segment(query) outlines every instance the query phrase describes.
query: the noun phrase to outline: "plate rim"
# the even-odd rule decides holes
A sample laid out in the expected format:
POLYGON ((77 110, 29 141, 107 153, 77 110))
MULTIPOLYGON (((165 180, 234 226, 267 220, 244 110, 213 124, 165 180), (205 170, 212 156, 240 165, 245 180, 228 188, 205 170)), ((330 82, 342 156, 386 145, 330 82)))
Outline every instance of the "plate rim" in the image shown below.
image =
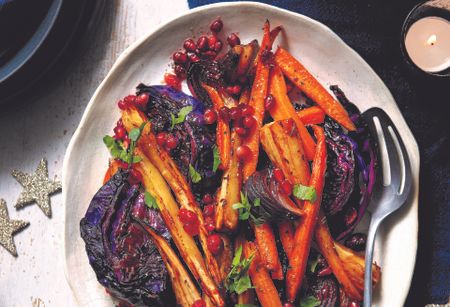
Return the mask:
MULTIPOLYGON (((66 280, 70 287, 78 305, 78 299, 73 290, 69 277, 67 258, 66 238, 67 232, 66 222, 67 182, 69 177, 68 170, 74 147, 85 125, 98 96, 111 78, 131 53, 146 41, 151 39, 178 19, 187 18, 192 14, 217 8, 229 8, 245 6, 263 10, 274 11, 307 21, 322 29, 335 38, 337 43, 341 45, 359 61, 359 65, 365 66, 366 69, 371 72, 376 81, 385 89, 388 99, 390 99, 398 110, 405 127, 405 131, 411 135, 410 141, 412 151, 408 153, 416 160, 418 170, 412 169, 417 172, 417 179, 413 173, 414 182, 409 201, 414 208, 410 208, 415 212, 416 217, 413 231, 416 238, 418 237, 418 203, 420 160, 420 154, 418 144, 396 102, 391 92, 384 82, 368 63, 338 35, 326 25, 308 16, 264 3, 245 1, 239 1, 237 2, 223 2, 210 4, 197 7, 193 9, 189 9, 182 13, 177 15, 144 34, 122 52, 116 60, 107 74, 96 89, 89 101, 85 109, 79 124, 72 137, 66 150, 63 162, 62 175, 64 218, 63 244, 64 248, 64 272, 66 280)), ((413 243, 414 256, 413 261, 414 264, 406 280, 409 286, 407 291, 403 295, 403 305, 406 300, 410 288, 416 262, 417 250, 417 239, 413 243)))

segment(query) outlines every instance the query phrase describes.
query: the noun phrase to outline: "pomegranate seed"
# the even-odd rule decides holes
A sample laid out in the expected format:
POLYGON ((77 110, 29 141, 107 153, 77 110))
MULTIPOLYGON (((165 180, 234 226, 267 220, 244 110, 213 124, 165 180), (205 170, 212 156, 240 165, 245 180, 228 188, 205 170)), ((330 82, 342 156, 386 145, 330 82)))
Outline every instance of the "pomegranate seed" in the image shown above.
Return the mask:
POLYGON ((213 36, 209 36, 208 39, 208 47, 210 50, 214 50, 214 47, 217 41, 218 41, 216 37, 212 35, 213 36))
POLYGON ((291 195, 292 191, 292 185, 289 181, 285 179, 285 180, 282 181, 280 185, 281 185, 281 188, 283 192, 287 195, 291 195))
POLYGON ((124 127, 123 126, 123 122, 121 118, 116 122, 117 127, 118 126, 124 127))
POLYGON ((184 229, 189 235, 194 236, 198 234, 198 224, 186 223, 183 226, 184 229))
POLYGON ((250 116, 254 114, 254 108, 252 106, 244 104, 240 104, 242 105, 239 105, 241 109, 243 117, 244 116, 250 116))
POLYGON ((233 86, 227 86, 225 89, 226 92, 231 95, 233 94, 233 86))
POLYGON ((128 105, 124 100, 120 100, 118 103, 118 105, 119 109, 124 110, 128 108, 128 105))
POLYGON ((168 149, 171 150, 176 148, 178 144, 178 139, 173 135, 169 135, 166 139, 166 144, 165 144, 168 149))
POLYGON ((187 62, 188 58, 186 53, 177 51, 179 52, 175 52, 172 57, 175 63, 178 64, 185 64, 187 62))
POLYGON ((242 127, 235 127, 235 130, 238 135, 242 137, 243 137, 247 136, 248 132, 248 130, 246 128, 242 127))
POLYGON ((208 38, 204 35, 203 35, 198 39, 196 47, 201 51, 203 51, 207 50, 208 46, 208 38))
POLYGON ((214 109, 208 108, 210 109, 206 109, 204 113, 204 119, 207 125, 208 124, 213 124, 217 119, 217 113, 214 109))
POLYGON ((217 33, 221 31, 223 27, 223 23, 221 19, 219 18, 218 18, 213 21, 212 22, 210 26, 210 30, 215 33, 217 33))
POLYGON ((248 146, 244 145, 240 146, 236 149, 236 156, 237 156, 239 160, 245 161, 249 159, 250 158, 252 154, 251 150, 248 146))
POLYGON ((242 117, 242 113, 240 108, 236 107, 232 107, 230 110, 229 115, 230 113, 230 118, 234 120, 236 120, 242 117))
POLYGON ((181 222, 185 224, 188 223, 192 223, 194 224, 198 222, 197 215, 196 217, 195 213, 185 208, 181 208, 178 213, 179 218, 181 222))
POLYGON ((205 194, 202 198, 202 202, 205 204, 211 204, 213 201, 213 197, 209 194, 205 194))
POLYGON ((229 35, 227 39, 228 44, 232 47, 233 47, 240 44, 240 40, 236 33, 233 33, 229 35))
POLYGON ((360 303, 356 301, 352 301, 350 304, 350 307, 360 307, 360 303))
POLYGON ((319 277, 320 276, 322 276, 320 277, 329 275, 333 272, 332 271, 331 267, 327 266, 329 267, 326 267, 321 270, 317 273, 319 277))
POLYGON ((175 65, 174 70, 175 73, 177 77, 182 79, 186 78, 186 70, 183 66, 179 65, 175 65))
POLYGON ((127 169, 129 165, 127 165, 129 164, 121 160, 117 159, 114 160, 118 163, 118 164, 120 168, 125 170, 126 169, 127 169))
POLYGON ((202 56, 203 58, 213 60, 217 55, 217 53, 215 51, 209 50, 204 52, 201 54, 201 58, 202 56))
POLYGON ((189 55, 189 59, 192 63, 196 63, 196 62, 200 61, 200 59, 198 55, 194 53, 189 55))
POLYGON ((216 52, 218 53, 222 50, 223 44, 219 39, 214 45, 212 49, 216 52))
POLYGON ((222 120, 226 122, 229 122, 230 120, 230 110, 228 108, 224 106, 219 109, 219 115, 222 120))
POLYGON ((138 96, 137 97, 135 101, 136 105, 142 108, 143 109, 145 109, 147 105, 147 103, 149 99, 149 94, 147 93, 143 93, 138 96))
POLYGON ((130 104, 134 104, 136 97, 135 95, 129 95, 125 97, 124 100, 127 104, 132 105, 130 104))
POLYGON ((164 80, 166 84, 178 90, 181 90, 181 80, 179 80, 177 76, 173 74, 167 73, 164 76, 164 80))
POLYGON ((239 95, 241 92, 241 86, 239 85, 234 85, 232 90, 234 95, 239 95))
POLYGON ((189 38, 185 40, 183 44, 184 49, 189 52, 195 52, 195 51, 197 47, 193 39, 189 38))
POLYGON ((205 229, 209 232, 211 232, 215 230, 215 226, 213 222, 209 222, 211 223, 205 223, 205 229))
POLYGON ((289 135, 293 135, 295 131, 296 128, 294 120, 291 118, 290 118, 283 121, 283 125, 285 130, 289 135))
POLYGON ((269 110, 273 108, 275 104, 275 100, 273 96, 270 93, 265 99, 264 103, 265 105, 265 109, 269 110))
POLYGON ((273 175, 276 181, 280 183, 281 182, 285 179, 285 178, 284 174, 282 170, 278 168, 274 168, 273 171, 273 175))
POLYGON ((138 171, 136 169, 132 169, 130 172, 130 176, 133 182, 138 183, 136 182, 141 182, 142 180, 142 174, 138 171))
POLYGON ((345 218, 345 222, 347 226, 348 226, 354 223, 357 217, 357 212, 355 208, 353 207, 351 207, 346 213, 345 218))
POLYGON ((167 138, 167 134, 165 132, 161 132, 157 134, 156 139, 157 142, 159 146, 163 147, 166 143, 167 138))
POLYGON ((255 126, 256 124, 256 119, 252 116, 245 116, 243 119, 243 125, 248 128, 251 128, 255 126))
POLYGON ((214 214, 215 210, 215 206, 210 204, 211 205, 206 205, 203 209, 203 213, 205 217, 212 217, 214 214))
POLYGON ((120 126, 116 126, 113 130, 115 134, 115 138, 118 140, 121 140, 125 138, 126 134, 126 132, 124 128, 120 126))
POLYGON ((207 245, 209 250, 215 255, 216 255, 222 250, 223 246, 223 242, 221 237, 217 234, 212 234, 207 237, 207 245))
POLYGON ((191 307, 206 307, 206 304, 204 300, 202 299, 198 299, 200 300, 197 300, 193 303, 191 307))

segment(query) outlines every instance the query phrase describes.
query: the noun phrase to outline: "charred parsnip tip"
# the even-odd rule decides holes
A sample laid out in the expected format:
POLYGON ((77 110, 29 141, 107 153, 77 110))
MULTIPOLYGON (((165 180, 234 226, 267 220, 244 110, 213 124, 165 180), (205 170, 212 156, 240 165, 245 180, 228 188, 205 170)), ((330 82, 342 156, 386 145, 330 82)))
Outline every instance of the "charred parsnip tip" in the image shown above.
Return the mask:
POLYGON ((232 208, 233 204, 240 202, 240 194, 242 183, 242 166, 236 154, 236 150, 240 145, 240 141, 234 130, 231 136, 232 148, 230 166, 224 173, 222 179, 222 183, 220 191, 218 195, 218 204, 216 208, 215 225, 217 230, 224 230, 233 231, 237 228, 239 215, 237 210, 232 208))
POLYGON ((285 177, 293 184, 297 184, 308 185, 310 174, 309 166, 304 154, 302 144, 299 136, 295 129, 295 126, 288 119, 273 122, 265 125, 261 130, 261 143, 264 149, 272 163, 283 171, 285 177))
POLYGON ((171 248, 168 242, 149 227, 140 221, 137 221, 146 231, 150 235, 158 250, 165 264, 171 280, 173 289, 178 303, 182 306, 191 307, 195 301, 201 298, 201 296, 193 281, 174 251, 171 248))
POLYGON ((310 251, 311 243, 319 213, 323 188, 325 179, 327 153, 325 135, 323 129, 318 126, 313 126, 314 131, 317 141, 316 153, 313 161, 312 172, 309 185, 315 189, 317 196, 315 201, 304 201, 304 209, 305 213, 300 221, 295 233, 294 242, 294 247, 286 276, 286 293, 288 301, 294 302, 300 288, 305 272, 310 251))
POLYGON ((245 241, 243 245, 244 256, 248 258, 254 255, 254 257, 249 269, 249 275, 255 290, 261 306, 266 307, 280 307, 282 306, 280 298, 276 288, 267 270, 261 260, 258 250, 256 246, 253 242, 249 242, 245 241))
POLYGON ((275 54, 275 62, 281 69, 286 77, 290 79, 297 87, 316 103, 323 109, 325 113, 335 120, 345 128, 351 131, 357 130, 344 107, 335 99, 331 95, 307 69, 285 49, 279 47, 275 54))
POLYGON ((252 40, 249 44, 243 45, 239 45, 241 48, 241 53, 240 53, 238 65, 236 71, 236 77, 242 76, 246 74, 255 58, 258 52, 258 44, 257 40, 252 40))
MULTIPOLYGON (((166 183, 165 178, 172 187, 174 193, 182 204, 196 213, 199 220, 200 240, 202 241, 202 228, 203 226, 205 242, 202 246, 205 253, 211 255, 208 262, 217 265, 217 279, 220 280, 220 273, 217 263, 207 247, 206 240, 206 229, 204 229, 203 217, 200 210, 193 197, 186 192, 190 190, 184 178, 179 172, 175 164, 167 153, 158 147, 154 136, 151 132, 151 125, 147 124, 144 129, 135 152, 138 155, 142 158, 141 162, 136 164, 136 168, 143 176, 143 182, 145 189, 149 192, 156 198, 163 218, 182 256, 195 278, 199 280, 203 289, 217 305, 223 306, 224 302, 219 292, 215 281, 210 277, 214 270, 212 265, 207 268, 200 252, 193 238, 184 230, 181 222, 178 217, 178 205, 173 198, 171 191, 166 183)), ((122 113, 122 121, 127 131, 140 126, 145 120, 145 116, 134 108, 129 108, 122 113)))

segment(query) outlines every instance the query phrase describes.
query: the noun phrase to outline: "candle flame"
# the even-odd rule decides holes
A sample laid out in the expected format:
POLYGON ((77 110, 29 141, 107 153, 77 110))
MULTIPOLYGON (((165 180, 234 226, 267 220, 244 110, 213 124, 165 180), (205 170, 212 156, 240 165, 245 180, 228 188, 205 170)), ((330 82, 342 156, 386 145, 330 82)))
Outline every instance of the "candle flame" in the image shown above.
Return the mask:
POLYGON ((433 46, 436 42, 437 40, 437 36, 434 34, 430 36, 427 41, 427 44, 433 46))

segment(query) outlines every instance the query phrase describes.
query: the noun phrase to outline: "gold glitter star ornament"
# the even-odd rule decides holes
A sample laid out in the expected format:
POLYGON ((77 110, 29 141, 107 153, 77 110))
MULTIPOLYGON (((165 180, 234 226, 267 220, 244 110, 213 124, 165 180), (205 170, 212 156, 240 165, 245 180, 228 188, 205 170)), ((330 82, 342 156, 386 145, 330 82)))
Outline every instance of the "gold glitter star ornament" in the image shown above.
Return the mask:
POLYGON ((10 220, 7 210, 6 203, 3 199, 0 199, 0 245, 1 245, 10 252, 13 256, 17 256, 17 251, 13 239, 13 234, 21 230, 29 225, 29 223, 24 221, 18 220, 10 220))
POLYGON ((34 174, 27 174, 17 170, 13 170, 11 174, 24 188, 17 201, 14 208, 18 209, 21 208, 28 204, 35 202, 47 217, 51 217, 50 195, 61 190, 61 183, 56 181, 48 180, 48 168, 46 159, 42 159, 34 174))

